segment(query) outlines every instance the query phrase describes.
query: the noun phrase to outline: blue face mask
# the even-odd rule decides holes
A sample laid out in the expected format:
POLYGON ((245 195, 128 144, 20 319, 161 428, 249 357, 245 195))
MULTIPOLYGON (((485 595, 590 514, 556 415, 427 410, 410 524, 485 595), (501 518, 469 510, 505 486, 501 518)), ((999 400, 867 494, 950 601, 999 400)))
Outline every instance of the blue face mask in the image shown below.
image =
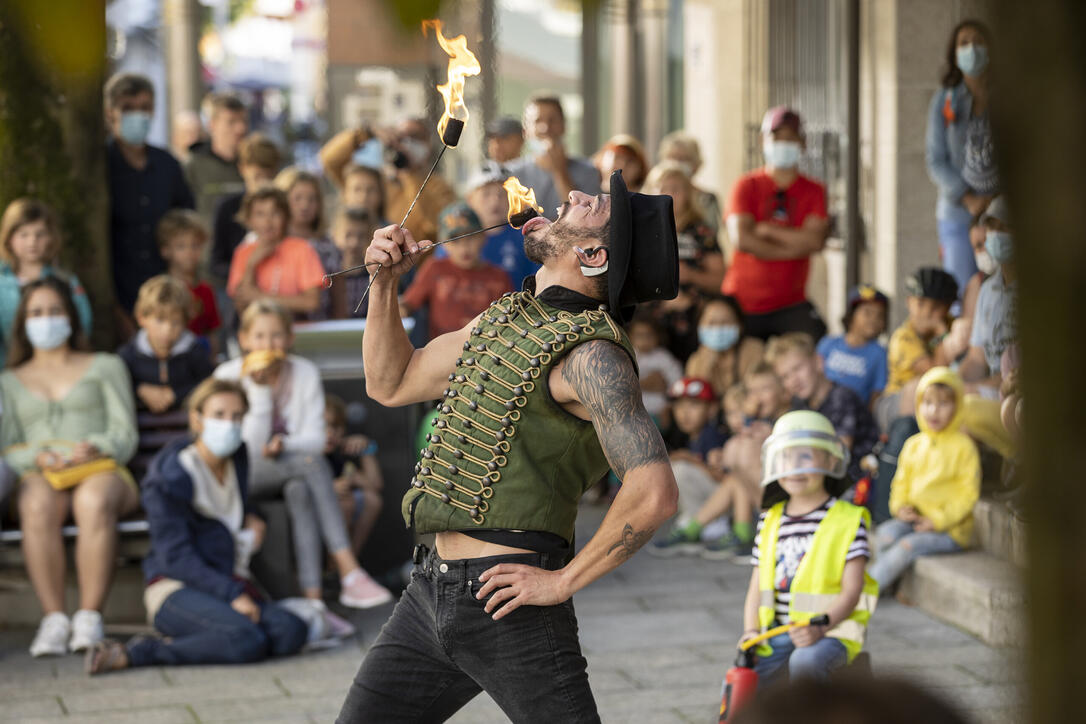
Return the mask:
POLYGON ((1012 235, 1008 232, 988 230, 986 234, 985 249, 995 262, 1001 264, 1012 261, 1013 255, 1013 242, 1012 235))
POLYGON ((379 140, 375 139, 370 139, 357 149, 352 156, 352 162, 357 165, 374 169, 378 169, 382 168, 384 161, 384 151, 383 146, 379 140))
POLYGON ((119 137, 130 145, 140 146, 145 144, 150 130, 152 117, 150 113, 143 111, 126 111, 121 114, 119 137))
POLYGON ((71 323, 67 316, 41 316, 26 319, 25 328, 29 342, 35 349, 46 350, 52 350, 57 348, 67 341, 71 335, 71 323))
POLYGON ((238 450, 242 441, 241 424, 230 420, 203 417, 203 429, 200 436, 201 440, 211 453, 220 458, 226 458, 231 456, 238 450))
POLYGON ((700 326, 697 331, 700 344, 714 351, 722 352, 732 348, 739 341, 740 331, 738 325, 715 325, 711 326, 700 326))
POLYGON ((784 169, 794 168, 798 165, 801 154, 801 147, 799 143, 794 141, 782 141, 766 139, 763 144, 763 151, 767 166, 784 169))
POLYGON ((966 76, 973 77, 979 76, 986 69, 988 62, 988 54, 986 46, 982 45, 969 44, 956 47, 956 62, 958 67, 966 76))

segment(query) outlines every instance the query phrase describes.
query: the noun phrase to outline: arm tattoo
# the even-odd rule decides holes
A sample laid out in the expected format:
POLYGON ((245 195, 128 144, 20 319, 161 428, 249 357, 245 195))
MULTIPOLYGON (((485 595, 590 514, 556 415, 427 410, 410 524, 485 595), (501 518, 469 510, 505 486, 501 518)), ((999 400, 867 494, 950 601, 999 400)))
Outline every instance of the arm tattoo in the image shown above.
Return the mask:
POLYGON ((667 463, 668 458, 660 433, 643 406, 640 385, 630 358, 622 348, 608 341, 594 340, 577 346, 569 355, 563 368, 562 374, 590 415, 611 468, 621 481, 629 471, 641 466, 658 462, 667 463))
POLYGON ((607 551, 608 556, 618 548, 618 556, 621 561, 627 560, 641 547, 651 538, 652 531, 635 531, 629 523, 626 523, 622 533, 622 537, 611 546, 607 551))

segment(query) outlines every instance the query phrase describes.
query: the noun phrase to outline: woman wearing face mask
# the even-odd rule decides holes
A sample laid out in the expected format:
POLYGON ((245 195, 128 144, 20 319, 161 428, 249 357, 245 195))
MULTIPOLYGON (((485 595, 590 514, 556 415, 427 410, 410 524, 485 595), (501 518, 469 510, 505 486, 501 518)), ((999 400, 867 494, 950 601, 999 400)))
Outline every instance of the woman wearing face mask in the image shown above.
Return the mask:
POLYGON ((245 663, 295 653, 305 644, 308 629, 301 619, 261 597, 249 581, 248 565, 251 555, 262 546, 266 524, 250 507, 248 493, 248 456, 241 437, 241 422, 249 406, 243 390, 238 382, 211 378, 194 389, 189 402, 189 423, 192 437, 168 444, 155 458, 142 485, 142 499, 150 527, 151 547, 143 563, 148 585, 143 596, 149 621, 163 637, 136 636, 126 643, 104 640, 87 653, 86 672, 99 674, 131 667, 154 665, 245 663))
POLYGON ((964 20, 953 29, 946 53, 947 67, 943 74, 941 86, 934 95, 929 109, 926 139, 926 161, 928 172, 939 191, 936 211, 940 247, 944 268, 955 277, 960 289, 966 290, 970 277, 978 271, 969 238, 970 221, 979 215, 998 189, 998 177, 994 163, 988 117, 988 52, 991 36, 984 24, 976 20, 964 20))
POLYGON ((86 649, 103 638, 101 609, 109 589, 116 546, 115 523, 138 506, 138 488, 123 466, 135 452, 137 437, 131 381, 123 363, 116 355, 89 353, 68 284, 52 276, 27 283, 16 315, 6 371, 0 374, 0 393, 4 413, 0 421, 0 443, 6 463, 21 477, 17 500, 23 536, 22 547, 28 573, 45 615, 29 650, 33 656, 56 655, 86 649), (60 530, 70 513, 79 529, 75 554, 79 588, 79 608, 70 620, 65 610, 65 550, 60 530))
POLYGON ((744 335, 743 316, 737 300, 729 296, 710 298, 703 306, 698 322, 699 347, 687 361, 685 375, 709 380, 718 398, 722 398, 725 392, 762 358, 764 345, 760 340, 744 335))

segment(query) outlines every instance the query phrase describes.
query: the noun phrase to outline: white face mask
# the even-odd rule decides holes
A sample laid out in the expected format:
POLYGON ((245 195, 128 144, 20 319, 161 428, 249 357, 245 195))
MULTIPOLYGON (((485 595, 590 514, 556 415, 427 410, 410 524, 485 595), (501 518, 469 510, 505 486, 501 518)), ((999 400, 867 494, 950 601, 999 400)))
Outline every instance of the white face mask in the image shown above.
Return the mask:
POLYGON ((230 420, 203 417, 203 429, 200 435, 201 440, 211 453, 220 458, 226 458, 232 456, 238 449, 242 443, 241 424, 230 420))
POLYGON ((71 335, 71 323, 67 316, 44 316, 28 318, 25 324, 25 328, 29 342, 35 349, 46 350, 52 350, 57 348, 67 341, 71 335))
POLYGON ((767 138, 763 144, 763 151, 767 165, 774 168, 786 169, 798 166, 802 150, 800 144, 794 141, 780 141, 767 138))
POLYGON ((982 250, 975 252, 975 261, 978 268, 984 275, 992 275, 1000 267, 986 250, 982 250))

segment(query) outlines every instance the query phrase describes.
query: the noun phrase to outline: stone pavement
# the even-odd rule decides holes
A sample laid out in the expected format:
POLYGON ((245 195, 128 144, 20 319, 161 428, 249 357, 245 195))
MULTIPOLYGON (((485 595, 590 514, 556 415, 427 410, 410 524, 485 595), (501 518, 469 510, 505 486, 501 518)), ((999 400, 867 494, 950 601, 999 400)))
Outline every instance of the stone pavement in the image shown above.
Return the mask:
MULTIPOLYGON (((741 629, 741 608, 749 576, 748 566, 690 558, 658 560, 642 552, 614 573, 574 596, 591 681, 603 722, 715 722, 722 677, 734 656, 734 643, 741 629)), ((248 666, 143 669, 92 679, 83 676, 80 657, 34 660, 26 652, 32 631, 0 631, 0 722, 191 724, 213 722, 332 722, 363 654, 391 610, 391 605, 351 616, 362 632, 357 641, 335 650, 248 666)), ((1024 659, 1020 651, 990 648, 972 637, 889 599, 883 599, 870 627, 868 645, 876 674, 905 676, 933 688, 971 714, 978 724, 1009 722, 1020 720, 1017 661, 1024 659)), ((451 720, 459 724, 479 724, 508 721, 484 693, 451 720)), ((584 505, 579 519, 579 540, 587 540, 604 513, 601 507, 584 505)))

